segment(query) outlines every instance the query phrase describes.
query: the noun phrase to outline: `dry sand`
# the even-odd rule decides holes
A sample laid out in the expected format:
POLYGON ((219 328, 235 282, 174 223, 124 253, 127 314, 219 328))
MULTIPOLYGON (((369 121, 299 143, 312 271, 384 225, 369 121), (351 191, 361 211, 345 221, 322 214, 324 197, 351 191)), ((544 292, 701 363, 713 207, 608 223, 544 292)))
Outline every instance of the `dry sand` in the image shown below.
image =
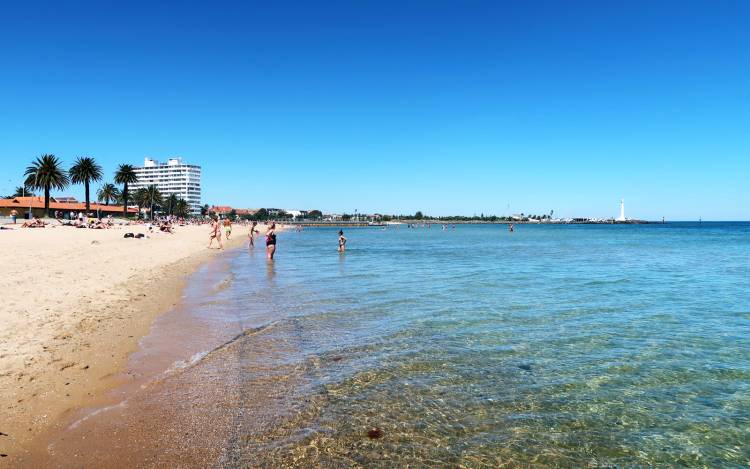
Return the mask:
MULTIPOLYGON (((153 233, 146 239, 124 239, 125 232, 147 233, 145 227, 135 225, 106 230, 77 229, 68 227, 4 230, 0 231, 0 247, 3 257, 0 285, 3 295, 0 305, 0 453, 0 467, 10 465, 25 454, 32 439, 76 409, 95 405, 105 391, 119 384, 118 375, 157 315, 170 309, 180 300, 186 276, 219 250, 206 250, 209 226, 178 227, 176 234, 153 233)), ((232 239, 224 248, 239 246, 247 241, 248 228, 235 225, 232 239)))

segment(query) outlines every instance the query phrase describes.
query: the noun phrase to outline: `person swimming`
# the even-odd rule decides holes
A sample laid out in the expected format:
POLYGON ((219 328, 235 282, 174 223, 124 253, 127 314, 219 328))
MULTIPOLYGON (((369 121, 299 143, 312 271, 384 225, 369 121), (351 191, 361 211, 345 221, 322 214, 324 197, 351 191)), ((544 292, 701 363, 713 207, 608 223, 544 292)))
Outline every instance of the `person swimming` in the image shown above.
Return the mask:
POLYGON ((347 240, 345 236, 344 235, 342 230, 340 230, 338 234, 339 236, 338 242, 339 244, 338 251, 341 252, 345 252, 345 248, 347 240))
POLYGON ((270 227, 266 233, 266 245, 267 257, 269 260, 273 260, 276 248, 276 240, 275 227, 277 226, 273 222, 270 227))

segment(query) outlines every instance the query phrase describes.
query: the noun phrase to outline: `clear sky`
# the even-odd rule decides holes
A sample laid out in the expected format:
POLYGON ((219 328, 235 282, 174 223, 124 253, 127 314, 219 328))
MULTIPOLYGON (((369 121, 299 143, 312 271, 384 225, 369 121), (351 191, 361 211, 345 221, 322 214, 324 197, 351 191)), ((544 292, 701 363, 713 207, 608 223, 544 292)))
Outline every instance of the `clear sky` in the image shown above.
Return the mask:
MULTIPOLYGON (((750 219, 750 1, 575 1, 378 1, 274 2, 5 2, 0 13, 0 195, 20 184, 25 166, 41 153, 54 153, 69 164, 79 155, 92 155, 101 162, 110 180, 117 163, 142 164, 144 155, 162 159, 176 155, 203 167, 204 202, 242 207, 268 206, 342 212, 457 214, 549 213, 564 216, 617 216, 620 198, 625 198, 628 216, 652 219, 750 219)), ((81 187, 63 191, 81 197, 81 187)))

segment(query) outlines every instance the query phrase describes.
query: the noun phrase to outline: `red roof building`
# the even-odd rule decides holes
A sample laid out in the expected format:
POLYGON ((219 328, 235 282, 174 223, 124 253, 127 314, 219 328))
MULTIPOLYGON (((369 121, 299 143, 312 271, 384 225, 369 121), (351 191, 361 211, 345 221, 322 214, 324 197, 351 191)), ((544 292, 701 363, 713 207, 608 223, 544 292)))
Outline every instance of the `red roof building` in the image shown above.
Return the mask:
MULTIPOLYGON (((23 217, 31 208, 34 216, 40 217, 44 216, 44 197, 18 197, 10 199, 0 199, 0 215, 5 216, 10 216, 10 212, 15 209, 19 217, 23 217)), ((71 203, 59 202, 54 198, 50 196, 49 211, 61 211, 64 213, 85 211, 85 202, 71 203)), ((105 215, 110 214, 114 216, 123 214, 123 206, 113 205, 106 205, 95 202, 91 202, 89 212, 95 213, 98 212, 105 215)), ((138 213, 138 208, 129 207, 128 214, 133 215, 138 213)))

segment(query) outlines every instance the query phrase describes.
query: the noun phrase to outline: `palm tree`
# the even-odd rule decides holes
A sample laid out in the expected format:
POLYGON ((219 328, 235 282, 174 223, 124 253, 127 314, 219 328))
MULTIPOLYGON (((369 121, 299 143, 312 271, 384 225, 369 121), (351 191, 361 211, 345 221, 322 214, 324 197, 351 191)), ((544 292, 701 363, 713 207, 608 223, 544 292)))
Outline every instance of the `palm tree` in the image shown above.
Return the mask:
POLYGON ((138 213, 140 216, 142 208, 149 204, 148 203, 148 196, 146 188, 143 187, 138 189, 133 193, 132 198, 132 202, 138 206, 138 213))
POLYGON ((102 179, 102 169, 92 157, 79 157, 69 171, 71 182, 75 184, 84 184, 85 190, 85 197, 86 211, 90 211, 90 182, 98 181, 102 179))
POLYGON ((205 205, 201 207, 200 212, 201 216, 205 217, 209 212, 209 206, 210 205, 206 204, 205 205))
POLYGON ((175 208, 175 214, 181 217, 185 217, 188 216, 189 212, 189 206, 187 202, 183 199, 180 198, 177 202, 175 208))
POLYGON ((19 186, 15 188, 15 193, 8 198, 27 197, 32 197, 36 195, 33 192, 30 187, 26 186, 19 186))
POLYGON ((176 206, 178 202, 178 198, 176 194, 172 194, 164 201, 164 206, 167 207, 167 214, 172 215, 175 211, 176 206))
POLYGON ((146 189, 146 200, 150 206, 150 216, 152 221, 154 217, 154 205, 158 205, 162 204, 163 199, 161 194, 155 185, 149 185, 146 189))
POLYGON ((138 179, 137 175, 134 170, 133 166, 129 164, 120 164, 115 174, 114 181, 118 184, 123 184, 122 196, 123 202, 123 216, 127 217, 128 212, 127 211, 128 203, 129 199, 128 186, 130 184, 136 183, 138 179))
POLYGON ((44 154, 36 159, 25 171, 26 180, 25 185, 32 188, 44 190, 45 204, 45 214, 49 215, 49 207, 50 189, 62 190, 69 185, 69 179, 65 170, 61 168, 61 162, 57 157, 51 154, 44 154))
POLYGON ((108 206, 110 201, 116 201, 119 195, 119 191, 115 185, 111 183, 105 183, 99 190, 97 193, 97 197, 99 201, 103 201, 108 206))

